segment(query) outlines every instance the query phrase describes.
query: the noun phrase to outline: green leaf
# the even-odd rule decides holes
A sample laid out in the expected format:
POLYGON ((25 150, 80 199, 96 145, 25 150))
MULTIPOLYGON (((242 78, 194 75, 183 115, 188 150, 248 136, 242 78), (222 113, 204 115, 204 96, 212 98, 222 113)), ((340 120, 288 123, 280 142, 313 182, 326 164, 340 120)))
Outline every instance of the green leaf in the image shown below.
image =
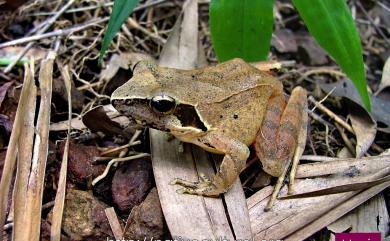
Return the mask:
MULTIPOLYGON (((0 66, 5 66, 11 64, 13 61, 13 59, 11 58, 0 58, 0 66)), ((19 60, 16 64, 16 65, 21 66, 22 66, 26 63, 28 63, 30 62, 26 59, 23 59, 19 60)))
POLYGON ((132 12, 136 5, 138 4, 139 0, 115 0, 112 12, 104 38, 102 44, 102 48, 101 46, 99 61, 102 58, 110 43, 113 39, 123 23, 129 16, 132 12))
POLYGON ((273 22, 273 6, 274 0, 212 0, 210 6, 210 27, 213 46, 220 61, 225 61, 237 57, 239 57, 249 62, 252 62, 266 59, 269 51, 272 34, 273 22))
POLYGON ((321 46, 332 56, 342 69, 354 83, 359 93, 366 108, 370 111, 371 107, 370 101, 367 89, 361 44, 359 35, 357 31, 351 14, 345 0, 293 0, 293 3, 298 10, 303 20, 307 26, 310 32, 321 46))

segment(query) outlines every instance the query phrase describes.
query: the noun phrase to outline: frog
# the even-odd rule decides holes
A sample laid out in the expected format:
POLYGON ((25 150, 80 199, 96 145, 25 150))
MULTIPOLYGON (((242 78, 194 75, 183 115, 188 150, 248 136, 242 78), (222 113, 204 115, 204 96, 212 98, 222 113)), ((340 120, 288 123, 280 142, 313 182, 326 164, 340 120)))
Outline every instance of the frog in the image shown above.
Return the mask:
POLYGON ((181 141, 194 144, 209 152, 225 155, 218 169, 213 177, 208 177, 203 174, 199 175, 199 181, 193 182, 178 178, 174 178, 170 184, 182 186, 177 192, 212 197, 216 197, 228 191, 244 169, 252 146, 263 165, 263 169, 272 176, 279 177, 294 153, 303 118, 306 113, 305 108, 307 94, 305 89, 298 86, 293 89, 289 98, 284 94, 283 85, 277 78, 268 71, 262 71, 241 59, 237 58, 216 65, 187 70, 162 67, 151 61, 139 61, 133 68, 133 75, 130 80, 115 90, 111 96, 111 103, 119 112, 142 126, 156 129, 167 132, 181 141))

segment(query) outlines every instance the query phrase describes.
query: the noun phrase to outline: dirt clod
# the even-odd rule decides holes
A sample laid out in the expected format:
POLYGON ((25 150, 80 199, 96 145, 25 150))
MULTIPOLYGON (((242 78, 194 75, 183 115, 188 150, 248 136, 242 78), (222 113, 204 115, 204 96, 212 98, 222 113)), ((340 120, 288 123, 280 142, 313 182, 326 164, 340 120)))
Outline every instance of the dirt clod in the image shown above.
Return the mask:
POLYGON ((136 239, 143 240, 145 237, 147 240, 154 239, 161 239, 165 231, 164 228, 163 215, 158 196, 156 188, 153 188, 148 195, 144 201, 139 205, 134 207, 128 218, 125 232, 124 237, 128 239, 136 239))
POLYGON ((138 159, 130 162, 122 166, 118 169, 114 175, 112 182, 112 195, 114 203, 118 206, 119 210, 124 211, 130 211, 134 206, 139 204, 142 202, 152 186, 153 181, 152 168, 150 161, 145 159, 138 159))

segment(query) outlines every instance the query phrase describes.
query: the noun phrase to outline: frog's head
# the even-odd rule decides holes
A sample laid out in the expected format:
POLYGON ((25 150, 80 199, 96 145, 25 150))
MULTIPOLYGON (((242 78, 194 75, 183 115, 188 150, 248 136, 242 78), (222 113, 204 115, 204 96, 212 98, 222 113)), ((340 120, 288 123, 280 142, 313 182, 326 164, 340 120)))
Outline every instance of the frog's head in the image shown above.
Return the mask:
POLYGON ((183 91, 183 82, 180 87, 175 79, 172 75, 172 71, 180 71, 175 69, 161 68, 151 62, 142 61, 135 65, 132 78, 123 85, 118 88, 112 93, 111 100, 112 105, 121 113, 129 117, 146 126, 161 130, 170 132, 179 135, 189 131, 202 132, 209 130, 208 124, 203 120, 196 108, 197 104, 193 99, 185 94, 189 91, 183 91))

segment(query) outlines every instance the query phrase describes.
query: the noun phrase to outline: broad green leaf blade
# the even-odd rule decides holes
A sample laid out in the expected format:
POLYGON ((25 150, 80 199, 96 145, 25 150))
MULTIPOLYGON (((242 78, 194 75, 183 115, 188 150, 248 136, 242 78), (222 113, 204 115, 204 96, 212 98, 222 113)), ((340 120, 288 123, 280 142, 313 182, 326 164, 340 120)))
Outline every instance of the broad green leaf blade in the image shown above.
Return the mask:
POLYGON ((342 69, 354 83, 359 93, 366 108, 370 111, 371 107, 370 101, 367 89, 361 44, 359 35, 357 31, 351 14, 345 0, 293 0, 293 3, 298 10, 303 20, 307 26, 310 32, 321 46, 332 56, 342 69))
POLYGON ((110 43, 113 39, 123 23, 128 17, 132 12, 136 5, 138 4, 139 0, 115 0, 113 7, 112 13, 108 24, 107 30, 105 34, 100 52, 100 59, 102 58, 110 43))
POLYGON ((212 0, 210 6, 210 27, 213 46, 220 61, 225 61, 237 57, 239 57, 249 62, 252 62, 266 59, 270 48, 273 24, 273 6, 274 0, 212 0))

